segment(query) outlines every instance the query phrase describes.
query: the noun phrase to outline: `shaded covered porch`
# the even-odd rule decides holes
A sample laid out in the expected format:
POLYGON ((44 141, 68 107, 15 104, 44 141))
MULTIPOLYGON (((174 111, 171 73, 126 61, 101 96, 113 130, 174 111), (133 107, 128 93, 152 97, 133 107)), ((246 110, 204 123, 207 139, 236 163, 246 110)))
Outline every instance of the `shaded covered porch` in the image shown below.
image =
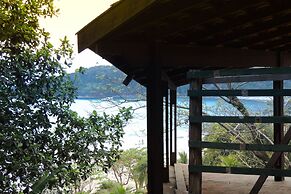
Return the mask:
MULTIPOLYGON (((248 194, 252 188, 258 177, 257 175, 239 175, 231 174, 209 173, 203 173, 202 177, 202 194, 232 194, 236 193, 241 194, 248 194)), ((286 176, 285 181, 278 182, 274 182, 273 178, 269 177, 260 191, 260 194, 284 194, 290 192, 291 184, 291 178, 286 176)), ((183 177, 176 176, 178 170, 174 171, 175 179, 175 185, 177 185, 177 181, 185 185, 181 185, 174 189, 177 194, 184 194, 188 193, 188 190, 185 191, 183 188, 188 188, 189 184, 188 179, 189 174, 188 171, 188 165, 184 164, 177 164, 177 168, 183 176, 183 177)), ((168 190, 168 188, 165 189, 168 190)))
MULTIPOLYGON (((243 0, 231 1, 227 0, 215 1, 143 0, 137 1, 121 0, 115 4, 108 10, 87 25, 77 33, 79 51, 89 48, 110 62, 129 76, 123 83, 128 84, 132 78, 147 88, 147 134, 148 156, 148 192, 155 194, 163 193, 163 181, 168 181, 169 166, 176 162, 176 105, 177 87, 189 83, 186 75, 189 70, 201 71, 231 69, 235 69, 257 67, 286 67, 291 65, 291 44, 290 33, 291 1, 285 0, 263 0, 257 1, 243 0)), ((201 182, 202 174, 196 173, 194 183, 190 183, 191 193, 202 193, 201 182)), ((282 140, 283 130, 281 123, 275 127, 275 143, 280 144, 282 140)), ((282 116, 282 98, 278 96, 276 102, 279 108, 276 112, 277 116, 282 116)), ((190 152, 190 160, 201 160, 201 150, 197 149, 195 158, 190 152)), ((278 90, 282 85, 282 80, 280 75, 278 78, 272 77, 278 90)), ((278 162, 277 168, 282 168, 282 162, 278 162)), ((281 176, 277 176, 278 180, 282 180, 281 176)), ((284 78, 289 79, 289 74, 284 78)), ((198 124, 196 128, 201 128, 198 124)))

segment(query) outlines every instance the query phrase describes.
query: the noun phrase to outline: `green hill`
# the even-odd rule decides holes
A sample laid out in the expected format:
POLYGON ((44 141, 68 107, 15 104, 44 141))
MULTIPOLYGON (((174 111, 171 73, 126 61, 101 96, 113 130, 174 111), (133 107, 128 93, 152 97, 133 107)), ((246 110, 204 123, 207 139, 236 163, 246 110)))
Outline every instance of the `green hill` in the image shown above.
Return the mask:
MULTIPOLYGON (((85 74, 77 74, 77 80, 75 81, 75 85, 78 89, 78 98, 100 98, 111 97, 133 99, 145 99, 145 88, 133 80, 128 86, 123 85, 122 83, 126 76, 125 74, 113 66, 97 66, 86 69, 85 74)), ((270 81, 263 82, 239 83, 240 89, 254 89, 258 88, 263 89, 272 89, 272 82, 270 81)), ((188 85, 186 85, 178 88, 178 95, 187 95, 188 85)), ((216 89, 212 83, 211 85, 205 85, 204 87, 208 89, 216 89)), ((286 88, 291 88, 291 81, 286 81, 286 88)), ((227 86, 224 84, 220 84, 220 87, 224 88, 227 86)), ((75 73, 70 75, 73 80, 75 76, 75 73)))
MULTIPOLYGON (((95 66, 97 67, 92 67, 85 70, 84 74, 78 73, 75 81, 75 85, 78 89, 78 98, 95 98, 116 97, 137 98, 141 98, 145 92, 145 88, 133 80, 128 86, 123 85, 122 83, 126 76, 123 72, 112 66, 95 66)), ((75 73, 70 75, 73 80, 75 76, 75 73)))

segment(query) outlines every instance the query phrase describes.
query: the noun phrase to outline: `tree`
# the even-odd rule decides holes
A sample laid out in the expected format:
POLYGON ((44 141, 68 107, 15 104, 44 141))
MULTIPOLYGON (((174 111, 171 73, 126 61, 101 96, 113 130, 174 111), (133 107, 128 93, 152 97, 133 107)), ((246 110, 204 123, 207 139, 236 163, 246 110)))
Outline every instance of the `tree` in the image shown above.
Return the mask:
MULTIPOLYGON (((217 142, 249 144, 273 144, 273 134, 272 125, 263 123, 243 123, 245 124, 237 123, 220 123, 210 126, 209 126, 207 134, 204 139, 206 141, 217 142)), ((237 166, 258 167, 264 167, 268 161, 270 157, 271 153, 267 152, 259 151, 253 151, 243 152, 224 150, 213 150, 207 149, 204 153, 205 158, 204 162, 209 165, 217 164, 218 165, 224 165, 228 164, 232 166, 237 163, 237 166)), ((228 115, 230 114, 238 116, 248 116, 253 115, 258 113, 251 112, 242 101, 242 100, 235 96, 229 96, 227 97, 220 97, 226 104, 231 105, 232 109, 228 112, 226 106, 217 106, 218 108, 217 113, 223 113, 228 115)), ((215 88, 219 90, 223 88, 228 90, 240 88, 248 83, 233 84, 229 83, 227 84, 214 84, 215 88)), ((265 114, 269 115, 271 111, 268 107, 267 109, 258 114, 265 114)), ((287 166, 291 166, 288 157, 285 157, 287 166)), ((287 98, 286 111, 288 111, 288 100, 287 98)), ((270 81, 268 86, 266 87, 270 87, 271 83, 270 81)))
POLYGON ((123 127, 131 115, 129 109, 123 109, 116 115, 111 116, 104 114, 99 116, 95 110, 88 118, 80 118, 76 112, 71 111, 70 107, 76 96, 76 90, 64 69, 64 65, 69 65, 73 51, 66 37, 59 48, 55 48, 48 42, 49 34, 39 27, 38 17, 51 17, 57 13, 52 0, 1 0, 0 5, 0 65, 1 69, 0 78, 0 193, 16 193, 20 192, 27 193, 31 192, 39 193, 46 187, 67 188, 71 185, 78 186, 81 179, 87 178, 95 165, 107 170, 118 157, 121 137, 123 136, 123 127))
POLYGON ((127 185, 129 181, 129 180, 133 180, 135 184, 136 190, 138 190, 143 189, 146 183, 147 179, 147 157, 146 150, 143 148, 140 149, 136 148, 132 148, 122 152, 120 159, 113 164, 112 169, 115 176, 117 182, 123 185, 127 185))

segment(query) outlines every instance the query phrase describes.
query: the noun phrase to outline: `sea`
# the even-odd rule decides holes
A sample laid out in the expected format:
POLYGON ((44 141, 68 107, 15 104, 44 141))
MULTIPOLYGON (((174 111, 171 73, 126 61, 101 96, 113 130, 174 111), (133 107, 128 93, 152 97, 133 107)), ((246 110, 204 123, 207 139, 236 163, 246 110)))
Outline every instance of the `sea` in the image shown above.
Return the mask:
MULTIPOLYGON (((125 149, 141 147, 146 147, 146 130, 147 126, 146 117, 146 101, 138 100, 134 101, 132 100, 128 101, 124 99, 113 98, 93 99, 85 99, 79 98, 72 104, 71 109, 77 112, 80 116, 87 117, 95 109, 100 115, 104 112, 108 114, 117 114, 120 107, 132 107, 133 111, 133 118, 128 122, 124 128, 125 133, 122 142, 122 149, 125 149)), ((178 152, 187 151, 188 149, 187 143, 188 141, 188 117, 189 97, 178 97, 177 101, 178 111, 177 118, 179 124, 177 128, 177 148, 178 152)), ((273 108, 272 105, 272 97, 242 97, 240 99, 252 116, 271 116, 273 108)), ((225 101, 226 100, 219 97, 203 97, 203 112, 212 115, 235 115, 240 116, 239 112, 225 101)))

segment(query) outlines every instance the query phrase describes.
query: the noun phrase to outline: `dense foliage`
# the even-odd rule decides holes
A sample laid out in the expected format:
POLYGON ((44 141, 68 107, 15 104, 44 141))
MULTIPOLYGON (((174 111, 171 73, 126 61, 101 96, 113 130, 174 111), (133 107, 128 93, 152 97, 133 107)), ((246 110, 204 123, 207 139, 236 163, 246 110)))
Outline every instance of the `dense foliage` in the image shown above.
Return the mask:
POLYGON ((122 109, 116 116, 98 115, 95 110, 88 118, 82 118, 69 109, 76 96, 76 89, 71 80, 64 70, 64 65, 70 64, 72 49, 65 38, 59 48, 54 48, 48 41, 48 33, 39 27, 38 17, 50 17, 57 13, 53 5, 53 0, 1 0, 0 6, 0 116, 0 193, 16 193, 20 192, 27 193, 32 192, 37 193, 42 191, 45 187, 66 188, 71 185, 77 186, 80 180, 89 176, 95 165, 107 170, 116 159, 120 145, 120 139, 123 134, 122 128, 131 115, 128 109, 122 109))

